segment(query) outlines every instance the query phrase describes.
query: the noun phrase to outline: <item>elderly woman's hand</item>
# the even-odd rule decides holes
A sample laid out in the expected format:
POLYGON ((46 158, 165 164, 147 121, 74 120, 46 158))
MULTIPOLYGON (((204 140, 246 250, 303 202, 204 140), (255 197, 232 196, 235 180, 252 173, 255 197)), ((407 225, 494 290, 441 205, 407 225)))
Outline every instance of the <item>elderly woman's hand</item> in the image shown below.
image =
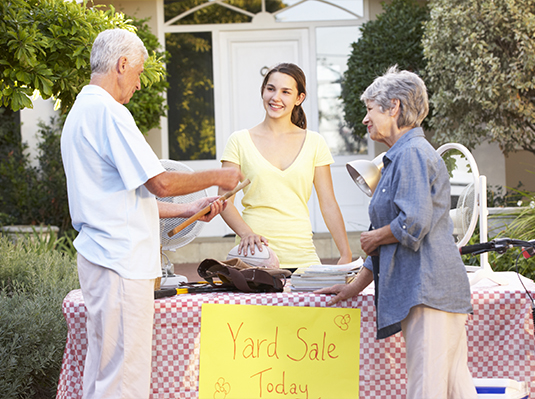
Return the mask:
POLYGON ((370 231, 362 232, 360 236, 361 249, 369 256, 374 256, 378 255, 377 249, 379 245, 377 242, 377 234, 375 230, 370 231))
POLYGON ((364 267, 357 275, 353 281, 349 284, 339 284, 313 291, 317 294, 337 294, 326 305, 331 306, 340 302, 351 298, 358 295, 363 290, 373 281, 373 272, 364 267))
POLYGON ((331 306, 336 304, 340 302, 351 298, 359 294, 357 287, 352 284, 339 284, 324 288, 314 291, 314 293, 319 294, 336 294, 336 296, 331 299, 327 304, 327 306, 331 306))
POLYGON ((384 245, 395 243, 399 242, 395 236, 393 235, 389 224, 379 229, 362 232, 360 236, 361 247, 364 252, 370 256, 377 256, 379 246, 384 245))

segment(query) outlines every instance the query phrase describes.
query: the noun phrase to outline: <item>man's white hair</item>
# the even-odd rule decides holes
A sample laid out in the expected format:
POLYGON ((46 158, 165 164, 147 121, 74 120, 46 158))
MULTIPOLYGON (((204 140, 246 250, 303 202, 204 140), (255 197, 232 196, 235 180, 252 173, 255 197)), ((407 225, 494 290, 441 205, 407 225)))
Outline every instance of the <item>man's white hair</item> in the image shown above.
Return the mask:
POLYGON ((148 58, 148 53, 141 39, 134 33, 124 29, 110 29, 102 32, 98 35, 93 44, 90 59, 91 71, 91 75, 105 75, 116 67, 118 60, 122 57, 126 57, 128 61, 135 65, 138 63, 143 62, 148 58))

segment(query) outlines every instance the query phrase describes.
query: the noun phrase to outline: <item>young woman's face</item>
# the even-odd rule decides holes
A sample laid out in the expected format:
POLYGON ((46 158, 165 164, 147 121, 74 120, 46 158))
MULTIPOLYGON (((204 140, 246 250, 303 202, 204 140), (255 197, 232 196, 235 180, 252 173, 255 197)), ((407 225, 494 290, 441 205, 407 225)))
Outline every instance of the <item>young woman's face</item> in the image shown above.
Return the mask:
POLYGON ((278 72, 273 72, 270 76, 266 85, 264 88, 262 97, 265 110, 268 115, 272 118, 282 118, 284 117, 291 118, 291 114, 294 107, 302 102, 305 97, 304 93, 299 94, 295 79, 288 75, 278 72))

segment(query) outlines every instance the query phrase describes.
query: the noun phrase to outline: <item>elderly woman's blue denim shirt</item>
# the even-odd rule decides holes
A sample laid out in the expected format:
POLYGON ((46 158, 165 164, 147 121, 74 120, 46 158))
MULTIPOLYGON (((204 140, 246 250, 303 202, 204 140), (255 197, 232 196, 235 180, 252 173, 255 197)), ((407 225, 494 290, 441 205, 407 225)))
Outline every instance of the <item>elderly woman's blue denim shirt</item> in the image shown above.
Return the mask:
MULTIPOLYGON (((468 313, 472 312, 470 287, 467 273, 452 235, 454 225, 449 215, 450 201, 449 175, 442 159, 426 139, 421 128, 414 128, 403 135, 386 153, 381 178, 370 202, 369 215, 374 229, 389 225, 399 243, 379 246, 378 267, 375 273, 376 287, 377 338, 385 338, 401 330, 401 322, 408 314, 412 307, 421 304, 444 311, 459 313, 468 313)), ((364 266, 373 271, 372 257, 368 257, 364 266)))

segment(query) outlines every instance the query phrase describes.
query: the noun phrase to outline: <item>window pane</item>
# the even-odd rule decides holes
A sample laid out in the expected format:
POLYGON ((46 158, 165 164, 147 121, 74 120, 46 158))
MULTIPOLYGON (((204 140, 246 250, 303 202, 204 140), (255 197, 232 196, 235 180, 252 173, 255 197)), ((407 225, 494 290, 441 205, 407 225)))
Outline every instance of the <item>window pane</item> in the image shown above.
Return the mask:
MULTIPOLYGON (((287 10, 283 11, 276 15, 276 21, 281 22, 308 21, 346 20, 357 18, 353 13, 359 16, 363 16, 363 0, 330 0, 330 4, 313 0, 309 0, 305 2, 287 10)), ((288 6, 298 3, 300 0, 285 0, 284 3, 288 6)))
MULTIPOLYGON (((190 14, 179 20, 174 23, 176 25, 199 24, 216 24, 231 23, 250 22, 252 18, 248 16, 217 4, 213 3, 190 14)), ((165 20, 167 21, 199 5, 212 2, 204 0, 166 0, 164 4, 165 20)), ((260 0, 251 3, 258 3, 258 11, 260 11, 260 0)))
MULTIPOLYGON (((197 24, 220 24, 235 23, 252 22, 251 16, 206 0, 165 0, 164 4, 165 20, 167 21, 189 10, 201 5, 206 6, 190 14, 175 22, 174 25, 197 24)), ((224 3, 248 12, 254 14, 261 12, 262 8, 261 0, 225 0, 224 3)), ((273 12, 285 7, 283 0, 266 0, 266 12, 273 12)))
POLYGON ((166 33, 166 50, 170 53, 171 58, 167 66, 169 87, 167 94, 168 107, 169 155, 171 159, 184 160, 215 159, 215 129, 212 56, 212 38, 210 32, 201 32, 197 33, 166 33))
POLYGON ((340 98, 342 77, 347 67, 347 62, 351 49, 351 43, 355 42, 360 36, 359 27, 332 27, 316 29, 317 43, 317 68, 318 90, 319 131, 326 140, 333 155, 367 154, 367 140, 358 138, 353 135, 351 130, 344 121, 343 106, 340 98))

